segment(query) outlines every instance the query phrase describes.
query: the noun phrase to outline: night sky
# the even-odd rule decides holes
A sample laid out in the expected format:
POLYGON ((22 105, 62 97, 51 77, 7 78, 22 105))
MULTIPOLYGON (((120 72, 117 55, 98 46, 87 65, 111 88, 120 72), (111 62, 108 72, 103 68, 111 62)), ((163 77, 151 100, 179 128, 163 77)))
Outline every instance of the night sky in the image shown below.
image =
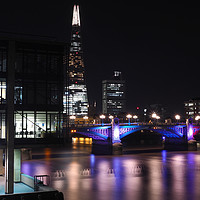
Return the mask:
MULTIPOLYGON (((101 109, 101 84, 102 80, 112 78, 113 70, 117 69, 121 71, 127 84, 127 107, 130 112, 134 113, 137 106, 143 108, 150 104, 158 103, 166 105, 172 114, 177 113, 183 113, 184 109, 183 102, 191 98, 200 97, 199 82, 200 78, 199 62, 200 54, 200 20, 199 9, 198 5, 174 1, 172 5, 166 1, 159 2, 151 1, 109 1, 104 0, 98 1, 85 0, 80 2, 82 31, 82 40, 84 52, 84 61, 86 69, 88 91, 90 103, 97 101, 97 105, 99 110, 101 109)), ((70 42, 72 11, 73 5, 75 1, 70 0, 58 0, 50 1, 42 0, 10 1, 1 1, 0 24, 0 31, 42 35, 54 37, 59 41, 63 41, 70 42)))

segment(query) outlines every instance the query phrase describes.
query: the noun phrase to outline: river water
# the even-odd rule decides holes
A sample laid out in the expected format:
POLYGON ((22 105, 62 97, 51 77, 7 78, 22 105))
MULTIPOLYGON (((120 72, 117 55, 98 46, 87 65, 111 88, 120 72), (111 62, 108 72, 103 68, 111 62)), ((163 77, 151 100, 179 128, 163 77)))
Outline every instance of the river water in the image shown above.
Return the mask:
POLYGON ((118 155, 97 156, 90 154, 91 146, 74 146, 71 148, 53 148, 33 149, 33 160, 23 161, 22 168, 22 172, 31 176, 38 175, 49 175, 51 178, 51 187, 63 192, 64 196, 66 200, 160 200, 164 199, 177 200, 187 200, 200 199, 200 152, 168 152, 164 150, 159 152, 143 153, 139 152, 134 154, 118 155))

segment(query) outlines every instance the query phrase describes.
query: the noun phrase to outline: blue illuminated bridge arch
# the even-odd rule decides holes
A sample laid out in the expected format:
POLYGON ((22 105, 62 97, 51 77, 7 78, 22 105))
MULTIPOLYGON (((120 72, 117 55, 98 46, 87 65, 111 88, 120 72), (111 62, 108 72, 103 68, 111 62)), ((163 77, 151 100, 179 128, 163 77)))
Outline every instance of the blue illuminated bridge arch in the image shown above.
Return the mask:
MULTIPOLYGON (((134 124, 130 125, 120 124, 119 129, 119 135, 120 139, 122 139, 127 136, 135 133, 142 130, 150 130, 154 132, 162 134, 164 137, 169 138, 182 138, 184 134, 185 136, 187 133, 187 126, 184 124, 179 125, 175 124, 165 125, 167 124, 160 124, 156 125, 150 124, 134 124)), ((78 125, 80 126, 74 128, 71 130, 72 136, 77 134, 84 135, 82 136, 93 138, 93 140, 108 140, 112 133, 112 127, 111 125, 107 125, 103 126, 102 125, 82 126, 78 125)))

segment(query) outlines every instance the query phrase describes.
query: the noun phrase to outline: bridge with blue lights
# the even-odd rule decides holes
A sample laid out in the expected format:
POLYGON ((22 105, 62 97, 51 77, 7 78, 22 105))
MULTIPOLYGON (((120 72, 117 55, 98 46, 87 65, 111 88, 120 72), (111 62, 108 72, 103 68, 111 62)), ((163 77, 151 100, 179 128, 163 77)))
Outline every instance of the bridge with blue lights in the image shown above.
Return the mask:
POLYGON ((94 140, 103 140, 105 141, 110 139, 111 137, 112 143, 121 142, 121 138, 122 139, 131 134, 133 134, 139 131, 144 130, 148 130, 155 133, 160 133, 165 138, 172 138, 179 139, 184 138, 188 140, 191 140, 195 134, 200 133, 200 125, 186 124, 174 124, 158 123, 154 124, 150 123, 146 123, 120 124, 110 123, 112 124, 103 124, 105 125, 99 124, 90 124, 78 125, 72 128, 71 129, 71 134, 77 134, 82 136, 91 138, 94 140))

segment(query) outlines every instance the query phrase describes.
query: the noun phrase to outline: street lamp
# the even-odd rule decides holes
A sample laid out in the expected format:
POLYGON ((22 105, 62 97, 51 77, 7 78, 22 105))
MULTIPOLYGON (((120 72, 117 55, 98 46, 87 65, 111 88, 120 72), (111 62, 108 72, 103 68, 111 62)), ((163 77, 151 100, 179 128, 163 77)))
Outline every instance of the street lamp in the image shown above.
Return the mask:
POLYGON ((72 120, 75 120, 76 118, 76 116, 70 116, 71 121, 72 120))
POLYGON ((195 118, 195 119, 197 122, 197 124, 200 119, 200 116, 198 114, 195 118))
POLYGON ((157 121, 159 121, 157 120, 161 118, 154 112, 151 117, 154 119, 154 123, 156 119, 157 121))
POLYGON ((131 116, 133 115, 129 114, 125 117, 129 119, 128 120, 129 126, 130 124, 130 119, 133 117, 131 116))
POLYGON ((161 117, 157 115, 156 117, 157 121, 158 123, 158 121, 160 118, 161 117))
POLYGON ((177 120, 177 124, 180 119, 180 115, 176 114, 178 115, 175 115, 175 119, 177 120))
POLYGON ((133 119, 135 119, 135 123, 136 121, 138 117, 139 116, 135 115, 134 114, 133 119))
POLYGON ((158 114, 154 113, 152 114, 152 118, 156 119, 157 115, 158 114))
POLYGON ((101 114, 103 115, 100 115, 100 119, 102 120, 102 126, 103 124, 103 120, 105 119, 105 115, 101 114))
POLYGON ((85 121, 85 125, 87 120, 88 120, 88 116, 84 116, 83 118, 85 121))
POLYGON ((111 121, 111 123, 113 118, 115 118, 111 115, 110 114, 109 118, 111 121))
POLYGON ((76 124, 75 123, 76 116, 73 115, 69 117, 72 122, 72 124, 76 124))

